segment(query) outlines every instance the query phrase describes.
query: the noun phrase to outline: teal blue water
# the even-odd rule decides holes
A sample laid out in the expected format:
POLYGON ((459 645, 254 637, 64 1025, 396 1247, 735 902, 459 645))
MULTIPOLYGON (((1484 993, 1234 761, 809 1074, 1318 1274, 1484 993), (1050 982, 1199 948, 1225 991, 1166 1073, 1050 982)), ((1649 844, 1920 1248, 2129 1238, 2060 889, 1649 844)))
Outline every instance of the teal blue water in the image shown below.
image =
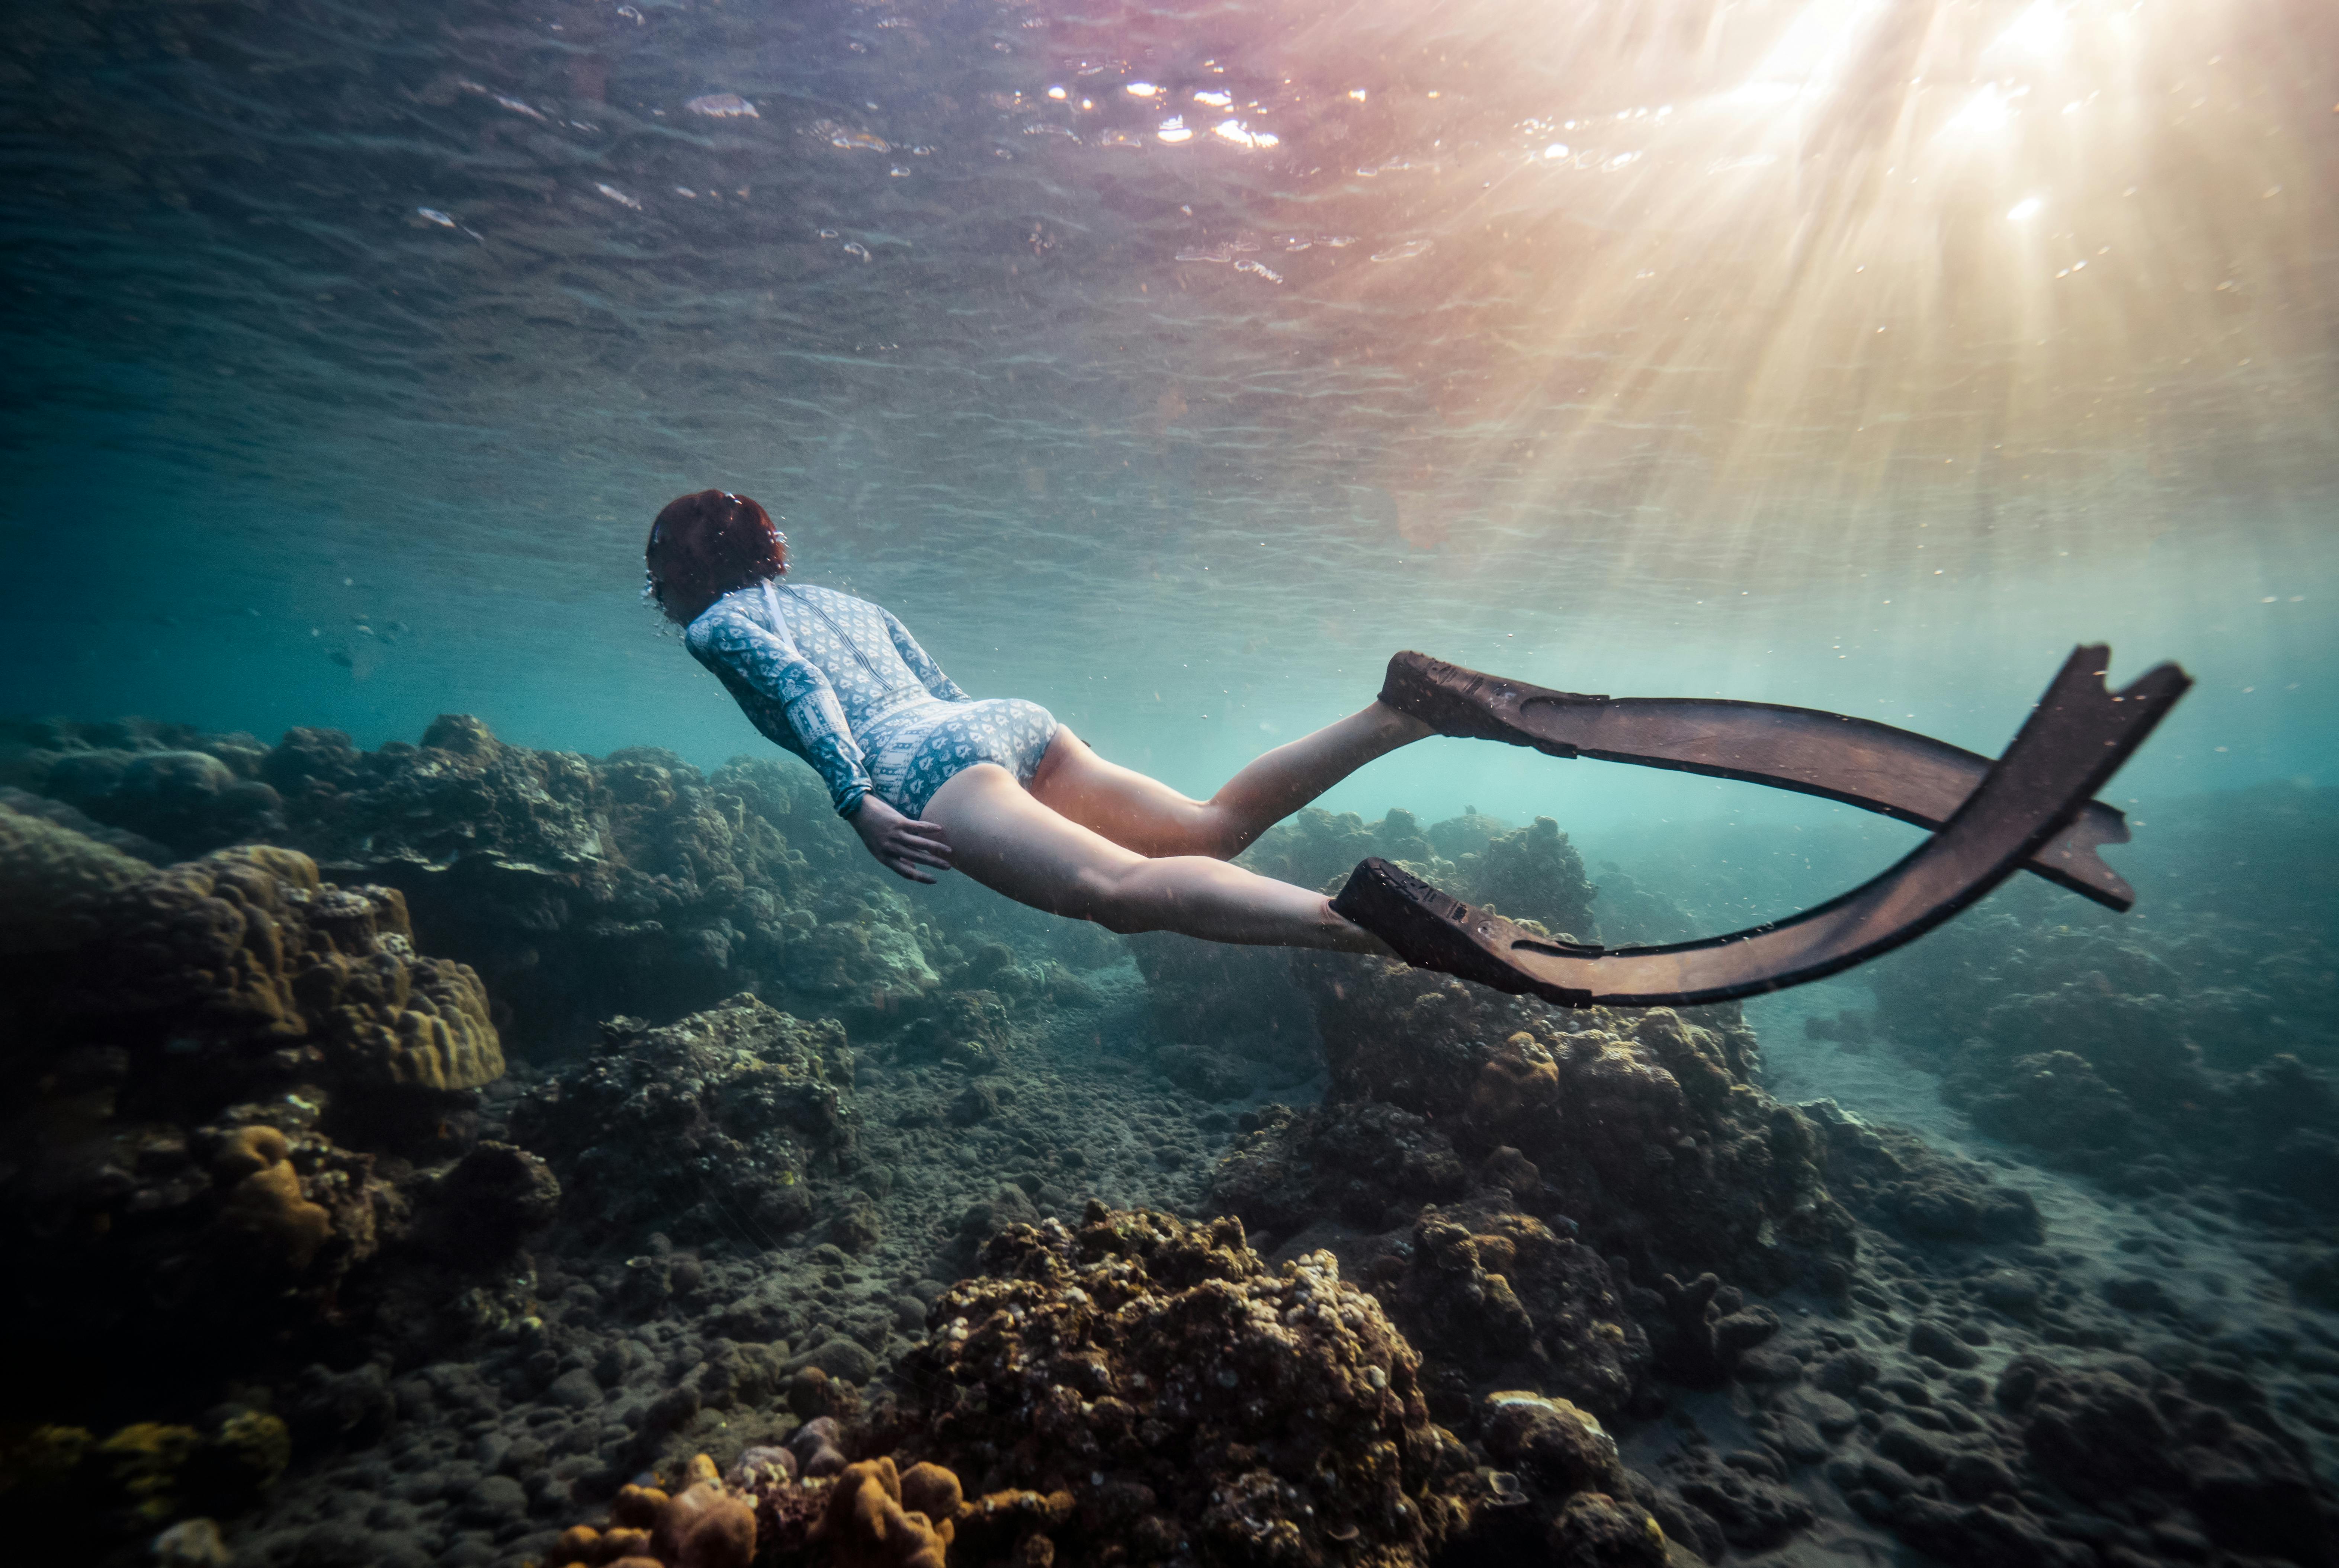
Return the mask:
MULTIPOLYGON (((659 743, 707 764, 762 743, 635 599, 646 519, 673 493, 720 484, 784 513, 803 576, 886 603, 971 692, 1038 699, 1110 754, 1200 793, 1256 751, 1362 704, 1401 646, 1574 690, 1759 697, 1879 716, 1994 752, 2072 643, 2112 642, 2116 677, 2176 657, 2202 685, 2119 783, 2149 830, 2154 802, 2332 774, 2339 291, 2333 290, 2339 20, 2306 1, 2147 6, 1638 4, 1600 7, 925 3, 189 4, 140 11, 36 0, 12 14, 0 122, 7 377, 0 503, 0 711, 161 716, 261 733, 333 724, 370 745, 468 710, 515 742, 588 751, 659 743)), ((1716 821, 1823 824, 1840 813, 1732 787, 1438 742, 1375 765, 1327 804, 1556 815, 1595 843, 1716 821)))

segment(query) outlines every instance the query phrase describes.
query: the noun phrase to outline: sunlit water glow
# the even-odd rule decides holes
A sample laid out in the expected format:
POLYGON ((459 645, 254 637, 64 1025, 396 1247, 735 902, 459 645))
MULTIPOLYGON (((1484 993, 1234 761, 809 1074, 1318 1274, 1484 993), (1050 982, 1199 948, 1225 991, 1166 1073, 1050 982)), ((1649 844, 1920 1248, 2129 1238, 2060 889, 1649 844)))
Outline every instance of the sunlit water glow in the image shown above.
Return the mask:
MULTIPOLYGON (((1113 753, 1200 790, 1248 753, 1360 703, 1404 645, 1574 689, 1739 695, 1869 713, 1994 750, 2071 642, 2112 640, 2122 672, 2179 656, 2205 685, 2125 781, 2137 796, 2330 772, 2335 145, 2339 147, 2339 15, 2306 0, 2084 3, 1228 5, 1205 11, 1003 4, 225 5, 121 10, 34 0, 6 37, 9 432, 3 707, 412 738, 437 711, 475 710, 512 739, 590 750, 659 742, 708 763, 755 743, 725 698, 634 606, 646 517, 674 492, 719 483, 785 511, 804 572, 895 607, 970 690, 1033 696, 1113 753)), ((1742 809, 1742 794, 1450 746, 1409 753, 1345 788, 1333 804, 1554 812, 1574 823, 1742 809)))

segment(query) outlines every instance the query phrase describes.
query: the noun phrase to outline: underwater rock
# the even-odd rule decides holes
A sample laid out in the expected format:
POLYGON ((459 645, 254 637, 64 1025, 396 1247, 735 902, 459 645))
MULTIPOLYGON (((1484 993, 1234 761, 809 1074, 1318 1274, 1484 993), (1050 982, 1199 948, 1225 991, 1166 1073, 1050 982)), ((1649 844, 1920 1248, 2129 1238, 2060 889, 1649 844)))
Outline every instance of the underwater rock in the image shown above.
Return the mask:
POLYGON ((809 1187, 815 1178, 838 1174, 854 1161, 854 1119, 848 1097, 854 1064, 843 1028, 834 1021, 802 1021, 746 994, 660 1029, 614 1019, 589 1059, 550 1075, 513 1107, 513 1140, 548 1159, 561 1178, 563 1219, 586 1238, 637 1240, 656 1229, 686 1242, 727 1236, 765 1246, 814 1218, 809 1187))
POLYGON ((1710 1386, 1728 1380, 1742 1356, 1776 1334, 1780 1320, 1766 1308, 1744 1307, 1741 1293, 1724 1288, 1717 1276, 1708 1272, 1684 1283, 1669 1274, 1661 1277, 1654 1291, 1662 1314, 1660 1331, 1650 1337, 1658 1366, 1673 1380, 1693 1386, 1710 1386))
POLYGON ((19 720, 0 722, 0 782, 57 801, 106 825, 167 846, 173 856, 198 855, 230 844, 276 838, 285 828, 279 793, 259 776, 265 748, 251 735, 204 735, 189 726, 133 719, 105 724, 19 720))
POLYGON ((2330 1562, 2334 1542, 2333 1513, 2324 1504, 2295 1444, 2265 1421, 2261 1408, 2223 1409, 2205 1394, 2232 1394, 2213 1380, 2195 1379, 2190 1386, 2138 1361, 2122 1359, 2100 1370, 2059 1366, 2032 1355, 2011 1363, 1997 1383, 1996 1402, 2021 1423, 2027 1456, 2053 1482, 2087 1504, 2107 1507, 2137 1503, 2161 1517, 2172 1503, 2191 1513, 2205 1537, 2228 1552, 2276 1557, 2300 1564, 2330 1562))
POLYGON ((1421 1561, 1466 1512, 1437 1489, 1459 1447, 1430 1422, 1416 1380, 1418 1361, 1371 1297, 1341 1280, 1329 1254, 1315 1254, 1274 1273, 1248 1248, 1237 1220, 1191 1224, 1150 1211, 1115 1212, 1093 1203, 1077 1229, 1054 1221, 1008 1228, 982 1248, 982 1275, 953 1286, 933 1307, 930 1339, 910 1357, 912 1386, 923 1391, 926 1447, 936 1460, 988 1489, 1068 1494, 1074 1506, 1053 1535, 1055 1551, 1082 1563, 1118 1549, 1150 1560, 1186 1547, 1214 1562, 1267 1562, 1353 1554, 1393 1564, 1421 1561))
POLYGON ((459 1268, 476 1271, 512 1257, 528 1238, 548 1228, 558 1217, 562 1188, 548 1164, 536 1155, 508 1143, 489 1140, 475 1145, 455 1164, 409 1187, 410 1200, 417 1210, 412 1243, 459 1268))
MULTIPOLYGON (((1969 1110, 1978 1128, 2025 1146, 2049 1163, 2102 1177, 2123 1191, 2196 1189, 2211 1181, 2277 1191, 2324 1212, 2339 1207, 2339 1185, 2294 1179, 2301 1169, 2316 1169, 2319 1140, 2339 1141, 2339 1101, 2329 1071, 2339 1061, 2339 962, 2334 962, 2328 921, 2305 914, 2297 879, 2279 873, 2300 852, 2288 838, 2278 855, 2215 857, 2184 876, 2170 869, 2152 896, 2172 904, 2146 924, 2048 902, 2045 890, 2020 889, 1867 971, 1877 997, 1878 1036, 1942 1075, 1943 1098, 1969 1110), (2280 1095, 2262 1092, 2269 1070, 2286 1083, 2280 1095)), ((2306 843, 2331 828, 2286 795, 2260 811, 2220 812, 2249 838, 2280 832, 2306 843)), ((2206 843, 2235 836, 2204 824, 2194 829, 2206 843)))
POLYGON ((788 945, 783 982, 793 990, 828 1001, 848 999, 864 1001, 880 1012, 912 1007, 941 983, 916 935, 883 914, 884 904, 855 903, 844 912, 827 912, 819 925, 788 945))
POLYGON ((1295 965, 1316 1001, 1334 1102, 1381 1100, 1429 1119, 1465 1160, 1485 1159, 1496 1148, 1512 1149, 1538 1169, 1545 1201, 1594 1227, 1603 1253, 1623 1253, 1652 1277, 1685 1262, 1769 1287, 1804 1274, 1832 1279, 1851 1250, 1851 1221, 1823 1185, 1824 1144, 1810 1122, 1753 1085, 1760 1056, 1736 1010, 1561 1010, 1414 971, 1396 962, 1310 955, 1295 965))
POLYGON ((1599 926, 1593 908, 1597 891, 1586 877, 1582 858, 1554 819, 1539 816, 1529 825, 1490 839, 1475 853, 1460 856, 1461 883, 1446 890, 1479 909, 1495 911, 1515 921, 1534 921, 1554 933, 1585 942, 1598 941, 1599 926))
POLYGON ((64 917, 76 899, 121 889, 151 874, 153 867, 118 849, 98 842, 46 815, 25 813, 0 802, 0 959, 71 950, 78 936, 64 917))
POLYGON ((1373 1268, 1373 1291, 1409 1338, 1482 1380, 1528 1376, 1537 1386, 1594 1415, 1613 1417, 1624 1412, 1651 1363, 1651 1344, 1603 1259, 1591 1249, 1495 1200, 1478 1199, 1425 1212, 1407 1238, 1387 1247, 1373 1268))
POLYGON ((2076 1151, 2110 1149, 2128 1144, 2137 1130, 2137 1114, 2129 1098, 2106 1082, 2085 1057, 2065 1050, 2017 1058, 2007 1069, 1998 1086, 1972 1097, 1969 1112, 1979 1130, 2018 1143, 2076 1151))
POLYGON ((1243 1098, 1251 1091, 1252 1075, 1248 1064, 1230 1052, 1201 1045, 1172 1044, 1155 1052, 1154 1064, 1167 1080, 1207 1100, 1224 1100, 1243 1098))
POLYGON ((1866 1122, 1845 1112, 1831 1100, 1821 1100, 1800 1109, 1823 1133, 1830 1189, 1858 1214, 1884 1228, 1919 1240, 1974 1243, 2037 1242, 2045 1235, 2036 1202, 2026 1190, 1997 1184, 1988 1168, 1942 1153, 1906 1129, 1866 1122))
POLYGON ((1246 1120, 1258 1122, 1229 1149, 1213 1175, 1213 1200, 1250 1225, 1285 1235, 1328 1216, 1367 1230, 1408 1227, 1426 1204, 1462 1199, 1471 1189, 1470 1171, 1446 1136, 1422 1117, 1383 1103, 1337 1103, 1295 1112, 1288 1107, 1270 1104, 1246 1120))
POLYGON ((1312 1051, 1315 1028, 1304 998, 1289 983, 1290 955, 1283 950, 1212 943, 1170 932, 1146 932, 1123 939, 1146 982, 1148 1009, 1158 1035, 1170 1041, 1207 1041, 1217 1047, 1239 1048, 1242 1057, 1273 1065, 1284 1082, 1297 1081, 1308 1072, 1286 1070, 1312 1051))
POLYGON ((896 1059, 906 1062, 942 1061, 978 1073, 998 1070, 1013 1045, 1010 1010, 994 991, 982 988, 944 992, 926 1015, 910 1021, 895 1049, 896 1059))

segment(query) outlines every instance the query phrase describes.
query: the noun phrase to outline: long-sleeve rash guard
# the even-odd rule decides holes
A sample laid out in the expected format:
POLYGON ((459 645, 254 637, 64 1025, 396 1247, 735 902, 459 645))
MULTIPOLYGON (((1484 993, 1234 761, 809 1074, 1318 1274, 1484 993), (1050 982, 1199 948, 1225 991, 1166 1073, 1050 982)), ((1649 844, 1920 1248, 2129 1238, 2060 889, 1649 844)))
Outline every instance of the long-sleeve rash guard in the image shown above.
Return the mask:
POLYGON ((860 740, 897 710, 931 700, 963 705, 973 700, 944 674, 896 616, 876 605, 834 588, 765 582, 720 597, 689 626, 685 639, 692 654, 721 680, 762 734, 810 764, 823 776, 840 815, 851 815, 873 785, 860 740))

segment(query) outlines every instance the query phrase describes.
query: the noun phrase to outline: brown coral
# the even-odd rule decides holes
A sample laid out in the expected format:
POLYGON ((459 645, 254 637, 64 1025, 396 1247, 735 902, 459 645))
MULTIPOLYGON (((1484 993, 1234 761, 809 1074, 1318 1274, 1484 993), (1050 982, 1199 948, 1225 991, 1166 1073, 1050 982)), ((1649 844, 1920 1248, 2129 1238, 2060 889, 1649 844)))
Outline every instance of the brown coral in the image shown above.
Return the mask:
POLYGON ((1093 1203, 1077 1231, 1057 1222, 1008 1228, 983 1247, 983 1276, 958 1284, 934 1305, 932 1338, 913 1357, 937 1458, 991 1489, 1064 1495, 1071 1515, 1051 1533, 1072 1561, 1098 1561, 1115 1547, 1146 1560, 1188 1549, 1223 1562, 1421 1561, 1447 1528, 1454 1509, 1437 1487, 1460 1450, 1429 1418, 1416 1378, 1418 1360, 1369 1297, 1344 1280, 1328 1252, 1271 1269, 1248 1247, 1238 1221, 1189 1224, 1153 1211, 1113 1212, 1093 1203))
POLYGON ((443 1090, 474 1087, 499 1077, 505 1065, 482 986, 468 966, 417 954, 403 898, 393 889, 327 886, 308 856, 271 846, 226 850, 169 868, 83 904, 80 915, 92 968, 84 999, 92 1011, 165 1020, 173 1029, 258 1045, 312 1047, 333 1074, 355 1086, 405 1087, 443 1090))
MULTIPOLYGON (((826 1544, 838 1568, 943 1568, 954 1525, 949 1517, 937 1521, 903 1506, 903 1481, 892 1457, 882 1457, 848 1465, 831 1484, 827 1509, 813 1538, 826 1544)), ((954 1475, 946 1490, 937 1484, 933 1474, 939 1467, 929 1464, 915 1467, 922 1499, 938 1503, 944 1493, 957 1491, 954 1475)))
MULTIPOLYGON (((288 1159, 281 1159, 242 1178, 228 1194, 221 1217, 224 1224, 257 1236, 278 1252, 293 1272, 304 1271, 333 1232, 331 1217, 324 1208, 305 1198, 298 1174, 288 1159)), ((281 1133, 276 1143, 283 1147, 281 1133)))
POLYGON ((1850 1249, 1850 1220, 1821 1186, 1819 1144, 1805 1118, 1763 1095, 1752 1081, 1759 1064, 1753 1038, 1734 1010, 1564 1010, 1428 976, 1395 962, 1309 957, 1295 966, 1316 1000, 1335 1104, 1383 1101, 1427 1119, 1474 1164, 1505 1148, 1536 1169, 1543 1204, 1601 1217, 1603 1250, 1654 1261, 1686 1258, 1776 1286, 1809 1270, 1822 1276, 1850 1249))

